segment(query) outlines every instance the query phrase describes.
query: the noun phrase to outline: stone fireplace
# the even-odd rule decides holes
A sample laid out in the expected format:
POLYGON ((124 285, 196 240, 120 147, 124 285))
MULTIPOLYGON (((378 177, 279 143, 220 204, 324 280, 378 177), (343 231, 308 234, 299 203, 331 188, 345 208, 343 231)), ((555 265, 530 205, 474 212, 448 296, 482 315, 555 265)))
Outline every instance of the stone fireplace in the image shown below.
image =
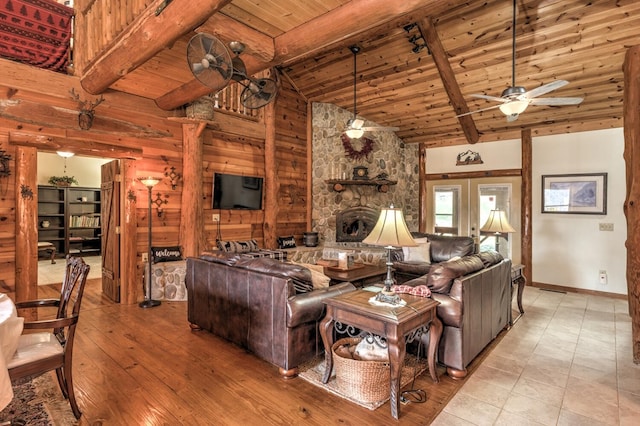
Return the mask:
POLYGON ((345 209, 336 213, 336 242, 361 242, 371 231, 375 225, 380 214, 378 210, 363 206, 358 207, 353 207, 345 209))

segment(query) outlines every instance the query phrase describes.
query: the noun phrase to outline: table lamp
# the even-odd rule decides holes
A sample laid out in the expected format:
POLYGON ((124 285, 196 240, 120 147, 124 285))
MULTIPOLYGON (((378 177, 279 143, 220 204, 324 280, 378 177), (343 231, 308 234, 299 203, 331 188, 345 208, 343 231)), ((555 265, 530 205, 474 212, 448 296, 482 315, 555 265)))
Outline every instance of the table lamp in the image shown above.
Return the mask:
POLYGON ((507 219, 505 212, 499 209, 491 210, 490 214, 487 220, 484 225, 480 229, 480 231, 486 233, 493 233, 495 237, 495 251, 499 253, 499 239, 502 234, 507 233, 512 233, 516 232, 514 228, 510 225, 507 219))
POLYGON ((384 282, 384 289, 376 295, 376 300, 383 303, 397 304, 401 302, 401 298, 390 289, 395 282, 393 275, 391 256, 391 250, 402 247, 417 246, 408 229, 401 209, 397 209, 392 205, 388 208, 383 208, 376 224, 373 229, 363 241, 363 243, 379 246, 384 246, 387 250, 387 273, 384 282))

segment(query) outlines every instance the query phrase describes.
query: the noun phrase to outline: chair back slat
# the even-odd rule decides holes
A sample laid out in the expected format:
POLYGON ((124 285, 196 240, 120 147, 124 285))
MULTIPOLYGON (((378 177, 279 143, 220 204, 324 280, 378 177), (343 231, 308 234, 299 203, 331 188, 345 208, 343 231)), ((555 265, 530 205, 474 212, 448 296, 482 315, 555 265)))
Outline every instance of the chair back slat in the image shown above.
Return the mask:
MULTIPOLYGON (((60 301, 58 308, 57 318, 62 318, 67 317, 69 308, 74 315, 79 315, 83 292, 90 269, 90 265, 86 264, 81 257, 68 256, 61 290, 60 301)), ((65 330, 62 329, 55 329, 54 334, 58 335, 65 330)))

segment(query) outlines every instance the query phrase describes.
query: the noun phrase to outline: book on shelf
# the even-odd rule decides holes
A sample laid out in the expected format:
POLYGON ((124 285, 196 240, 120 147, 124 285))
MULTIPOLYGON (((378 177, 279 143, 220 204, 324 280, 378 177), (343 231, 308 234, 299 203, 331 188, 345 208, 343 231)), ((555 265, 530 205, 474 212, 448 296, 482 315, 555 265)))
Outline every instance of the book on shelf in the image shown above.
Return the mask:
POLYGON ((84 215, 82 216, 70 216, 69 225, 71 227, 99 227, 99 216, 88 216, 84 215))

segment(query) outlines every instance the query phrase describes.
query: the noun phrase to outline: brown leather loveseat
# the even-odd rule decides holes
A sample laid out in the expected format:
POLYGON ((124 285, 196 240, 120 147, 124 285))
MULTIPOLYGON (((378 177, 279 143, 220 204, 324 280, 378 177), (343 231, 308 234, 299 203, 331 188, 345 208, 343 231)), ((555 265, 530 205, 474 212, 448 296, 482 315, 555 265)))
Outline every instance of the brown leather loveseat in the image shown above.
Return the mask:
MULTIPOLYGON (((398 276, 400 270, 404 278, 422 274, 403 283, 410 286, 426 285, 432 290, 432 298, 441 303, 437 308, 437 314, 444 327, 438 350, 438 361, 447 367, 447 372, 451 377, 458 378, 466 376, 469 363, 508 325, 511 306, 511 259, 504 259, 499 253, 490 250, 474 254, 474 240, 469 237, 451 237, 427 234, 414 234, 414 237, 425 236, 429 239, 432 262, 420 265, 416 262, 402 262, 402 252, 395 251, 394 267, 398 276), (458 260, 446 261, 454 256, 458 260)), ((423 340, 429 340, 427 334, 423 340)))
POLYGON ((250 351, 259 357, 277 366, 284 377, 295 377, 299 365, 321 353, 323 349, 318 326, 325 313, 324 299, 356 289, 351 283, 344 283, 321 289, 313 290, 310 271, 301 265, 284 263, 270 258, 251 258, 232 253, 215 252, 203 254, 200 258, 188 258, 185 282, 188 295, 188 319, 193 329, 205 329, 250 351))

